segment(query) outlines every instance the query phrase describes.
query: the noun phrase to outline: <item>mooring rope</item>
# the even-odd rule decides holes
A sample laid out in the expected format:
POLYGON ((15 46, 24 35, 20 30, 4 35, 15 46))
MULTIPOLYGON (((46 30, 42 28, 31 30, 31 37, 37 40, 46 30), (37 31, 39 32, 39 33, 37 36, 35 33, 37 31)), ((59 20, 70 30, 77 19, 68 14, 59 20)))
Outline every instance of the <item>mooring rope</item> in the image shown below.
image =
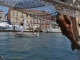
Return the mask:
POLYGON ((1 56, 0 54, 0 58, 3 60, 6 60, 1 56))
MULTIPOLYGON (((80 10, 79 5, 79 1, 76 0, 75 3, 72 4, 73 1, 71 0, 67 1, 69 0, 66 1, 68 2, 62 2, 58 0, 38 0, 38 1, 47 6, 54 6, 57 11, 65 15, 74 16, 74 17, 79 16, 80 16, 80 10)), ((54 10, 53 7, 52 9, 54 10)))

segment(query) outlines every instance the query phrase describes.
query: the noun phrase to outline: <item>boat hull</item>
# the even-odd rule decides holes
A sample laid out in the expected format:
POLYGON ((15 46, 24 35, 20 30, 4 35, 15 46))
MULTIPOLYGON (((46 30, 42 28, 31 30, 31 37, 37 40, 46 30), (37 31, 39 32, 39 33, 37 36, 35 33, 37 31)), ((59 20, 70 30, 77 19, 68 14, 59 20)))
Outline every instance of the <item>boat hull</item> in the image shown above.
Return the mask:
POLYGON ((29 35, 19 34, 16 36, 21 37, 21 36, 24 37, 37 37, 37 35, 29 35))
POLYGON ((61 30, 59 29, 49 29, 45 32, 50 33, 61 33, 61 30))
POLYGON ((25 37, 23 36, 28 37, 38 37, 39 36, 39 32, 37 33, 22 33, 21 35, 19 31, 18 33, 14 34, 19 37, 20 35, 20 37, 22 36, 25 37))

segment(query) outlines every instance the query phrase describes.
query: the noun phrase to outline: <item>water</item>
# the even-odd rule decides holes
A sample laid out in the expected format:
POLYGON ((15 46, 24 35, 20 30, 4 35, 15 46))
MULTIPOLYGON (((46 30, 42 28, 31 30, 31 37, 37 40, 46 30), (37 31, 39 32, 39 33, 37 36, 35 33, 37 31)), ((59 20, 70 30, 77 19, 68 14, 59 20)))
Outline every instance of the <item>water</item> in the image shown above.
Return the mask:
POLYGON ((5 33, 6 32, 0 32, 0 55, 4 57, 5 60, 78 60, 78 58, 76 50, 74 51, 71 50, 70 44, 71 44, 69 40, 64 36, 60 33, 40 33, 40 36, 38 37, 15 37, 13 33, 9 32, 5 33))

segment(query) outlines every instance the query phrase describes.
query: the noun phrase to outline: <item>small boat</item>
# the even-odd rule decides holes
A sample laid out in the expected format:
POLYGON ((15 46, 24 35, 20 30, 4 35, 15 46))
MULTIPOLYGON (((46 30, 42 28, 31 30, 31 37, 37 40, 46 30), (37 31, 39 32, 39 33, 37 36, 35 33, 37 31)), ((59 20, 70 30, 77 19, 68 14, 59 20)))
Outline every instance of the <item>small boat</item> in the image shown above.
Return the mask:
POLYGON ((45 32, 49 33, 53 33, 51 32, 57 33, 61 33, 61 30, 57 28, 53 28, 51 29, 46 29, 48 30, 45 32))
POLYGON ((38 37, 39 36, 39 32, 37 33, 23 33, 17 32, 16 31, 15 36, 19 36, 17 37, 21 36, 19 37, 23 36, 24 38, 24 36, 29 37, 38 37))

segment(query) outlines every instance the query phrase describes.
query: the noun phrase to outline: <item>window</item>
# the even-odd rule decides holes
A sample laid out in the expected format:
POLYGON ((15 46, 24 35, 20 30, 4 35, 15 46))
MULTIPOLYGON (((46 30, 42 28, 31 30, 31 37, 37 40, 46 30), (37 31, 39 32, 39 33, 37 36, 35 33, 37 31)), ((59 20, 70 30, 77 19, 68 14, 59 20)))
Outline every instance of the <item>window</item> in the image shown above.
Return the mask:
POLYGON ((14 13, 13 11, 13 15, 14 17, 14 13))
POLYGON ((16 23, 18 23, 18 19, 16 17, 16 23))
POLYGON ((25 13, 22 13, 22 18, 24 18, 23 14, 25 13))
POLYGON ((18 16, 18 12, 16 12, 16 16, 18 16))
POLYGON ((14 18, 11 18, 11 24, 14 24, 14 18))
POLYGON ((22 18, 21 21, 24 21, 24 18, 22 18))
POLYGON ((26 14, 26 17, 28 17, 28 14, 26 14))

